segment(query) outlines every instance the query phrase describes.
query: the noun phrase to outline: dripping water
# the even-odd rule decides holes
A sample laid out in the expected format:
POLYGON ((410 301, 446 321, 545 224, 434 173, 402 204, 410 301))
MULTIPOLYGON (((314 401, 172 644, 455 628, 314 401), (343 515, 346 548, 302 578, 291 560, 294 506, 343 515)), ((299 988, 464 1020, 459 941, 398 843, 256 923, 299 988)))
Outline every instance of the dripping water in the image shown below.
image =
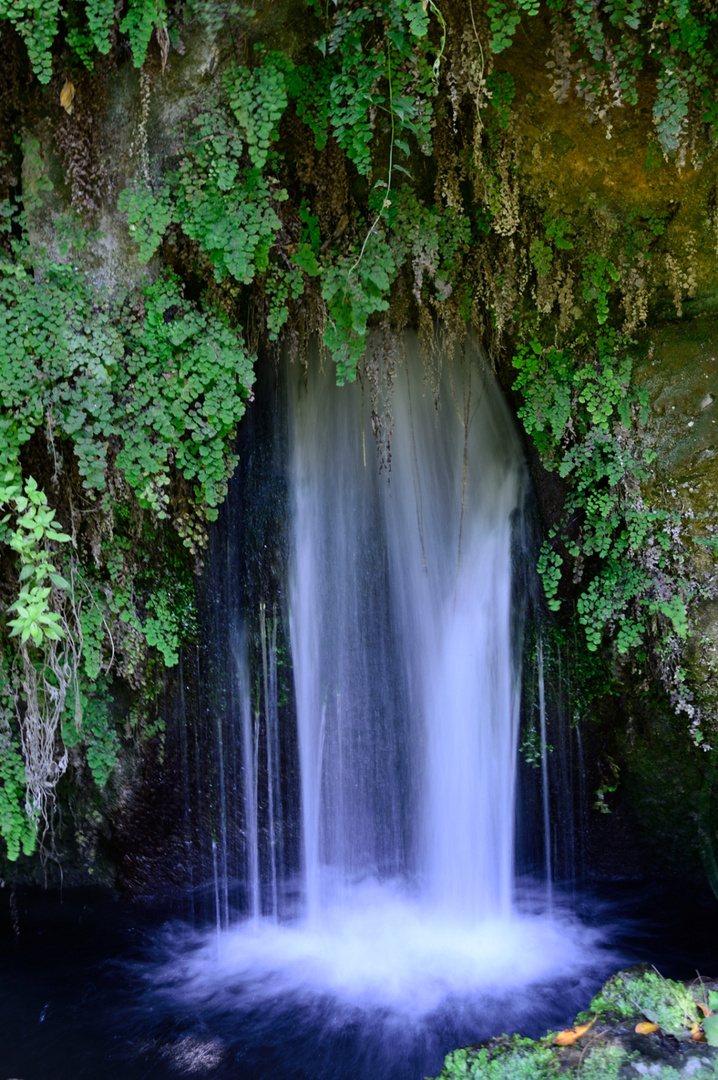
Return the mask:
POLYGON ((543 642, 539 633, 537 649, 538 694, 539 702, 541 753, 541 774, 545 869, 547 900, 550 909, 553 901, 553 881, 551 825, 549 805, 549 781, 545 686, 544 671, 543 642))
POLYGON ((242 778, 242 794, 245 813, 243 833, 245 856, 245 878, 247 882, 248 908, 249 917, 254 921, 261 913, 258 814, 257 806, 258 788, 258 755, 256 743, 253 736, 246 635, 244 631, 235 626, 232 638, 233 683, 238 701, 239 724, 241 732, 242 778))

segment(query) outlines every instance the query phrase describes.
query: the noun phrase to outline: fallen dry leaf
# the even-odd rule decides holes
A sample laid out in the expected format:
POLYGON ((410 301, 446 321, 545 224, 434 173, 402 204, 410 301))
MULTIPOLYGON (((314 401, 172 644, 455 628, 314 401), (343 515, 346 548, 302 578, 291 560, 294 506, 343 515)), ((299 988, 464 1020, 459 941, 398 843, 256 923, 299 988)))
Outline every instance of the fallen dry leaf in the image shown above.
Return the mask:
POLYGON ((694 1022, 691 1027, 691 1040, 696 1042, 701 1041, 706 1041, 704 1032, 699 1024, 694 1022))
POLYGON ((648 1021, 640 1022, 635 1025, 635 1032, 639 1034, 646 1035, 659 1031, 660 1029, 659 1025, 648 1021))
POLYGON ((161 70, 163 75, 165 74, 170 48, 170 39, 166 27, 157 26, 156 29, 156 38, 160 49, 161 57, 161 70))
POLYGON ((696 1002, 697 1007, 702 1011, 704 1017, 708 1017, 714 1014, 713 1012, 708 1006, 701 1002, 696 1002))
POLYGON ((71 114, 73 110, 73 104, 75 93, 75 89, 74 85, 70 80, 66 80, 64 85, 60 94, 60 103, 67 113, 71 114))
POLYGON ((588 1023, 574 1028, 564 1030, 558 1033, 555 1038, 554 1043, 560 1046, 571 1046, 589 1030, 595 1022, 596 1017, 588 1023))

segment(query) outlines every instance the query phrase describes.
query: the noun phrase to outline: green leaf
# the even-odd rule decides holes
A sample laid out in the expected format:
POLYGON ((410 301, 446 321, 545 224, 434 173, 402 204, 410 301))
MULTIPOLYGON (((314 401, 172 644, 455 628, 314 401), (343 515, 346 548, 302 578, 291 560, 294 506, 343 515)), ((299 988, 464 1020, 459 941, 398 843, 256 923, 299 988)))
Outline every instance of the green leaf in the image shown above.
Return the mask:
POLYGON ((707 1043, 711 1046, 718 1046, 718 1015, 714 1015, 705 1018, 703 1021, 703 1028, 707 1043))

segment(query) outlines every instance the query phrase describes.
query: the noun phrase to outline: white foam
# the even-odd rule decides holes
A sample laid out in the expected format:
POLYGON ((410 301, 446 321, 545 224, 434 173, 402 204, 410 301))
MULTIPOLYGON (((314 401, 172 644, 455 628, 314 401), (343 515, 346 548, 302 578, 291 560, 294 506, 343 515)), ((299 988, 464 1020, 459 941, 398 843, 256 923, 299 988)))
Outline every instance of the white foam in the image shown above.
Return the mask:
POLYGON ((247 1001, 274 1000, 283 995, 330 997, 340 1004, 373 1011, 384 1010, 417 1020, 431 1013, 449 999, 491 997, 560 979, 581 977, 595 965, 599 934, 582 926, 569 915, 515 915, 472 923, 451 918, 407 895, 400 885, 365 881, 328 901, 317 919, 283 923, 268 919, 248 920, 219 935, 212 931, 196 937, 192 949, 185 940, 177 957, 158 974, 159 981, 171 981, 173 993, 187 1000, 203 1001, 230 991, 238 1005, 247 1001))

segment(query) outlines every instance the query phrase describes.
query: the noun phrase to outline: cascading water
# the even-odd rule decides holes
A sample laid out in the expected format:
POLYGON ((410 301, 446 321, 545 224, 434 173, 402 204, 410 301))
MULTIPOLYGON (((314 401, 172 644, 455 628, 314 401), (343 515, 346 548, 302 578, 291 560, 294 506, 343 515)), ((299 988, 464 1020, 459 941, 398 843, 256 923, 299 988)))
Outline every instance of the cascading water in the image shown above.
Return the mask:
MULTIPOLYGON (((436 398, 426 382, 416 339, 407 336, 392 393, 391 471, 379 471, 374 453, 372 393, 360 384, 337 388, 332 366, 286 367, 287 433, 282 441, 288 488, 287 580, 271 615, 260 598, 252 678, 246 662, 249 634, 237 631, 230 681, 240 705, 223 743, 241 745, 243 817, 240 827, 228 825, 221 834, 244 837, 242 908, 230 929, 190 949, 172 964, 173 996, 234 1003, 331 1001, 350 1010, 436 1025, 447 1049, 460 1036, 455 1017, 473 1018, 466 1035, 480 1032, 492 1008, 516 1009, 518 988, 569 979, 574 992, 591 963, 593 934, 558 911, 547 915, 545 887, 517 901, 514 880, 515 819, 522 617, 512 583, 512 549, 523 550, 524 461, 508 411, 476 347, 445 359, 436 398), (277 715, 277 624, 288 626, 299 776, 287 757, 286 712, 277 715), (286 828, 296 837, 286 792, 299 786, 299 844, 285 852, 282 837, 286 828)), ((212 595, 231 596, 237 587, 214 582, 212 595)))
POLYGON ((406 364, 395 384, 391 474, 379 475, 373 459, 371 429, 360 386, 336 388, 330 374, 311 368, 306 389, 300 375, 290 395, 290 470, 293 512, 289 602, 301 759, 305 881, 309 913, 318 914, 323 885, 352 882, 358 875, 402 873, 412 881, 417 899, 456 917, 474 920, 508 914, 511 907, 518 691, 511 639, 511 531, 521 500, 523 473, 522 453, 504 404, 476 355, 446 366, 438 404, 423 386, 423 369, 414 340, 408 342, 406 364))

